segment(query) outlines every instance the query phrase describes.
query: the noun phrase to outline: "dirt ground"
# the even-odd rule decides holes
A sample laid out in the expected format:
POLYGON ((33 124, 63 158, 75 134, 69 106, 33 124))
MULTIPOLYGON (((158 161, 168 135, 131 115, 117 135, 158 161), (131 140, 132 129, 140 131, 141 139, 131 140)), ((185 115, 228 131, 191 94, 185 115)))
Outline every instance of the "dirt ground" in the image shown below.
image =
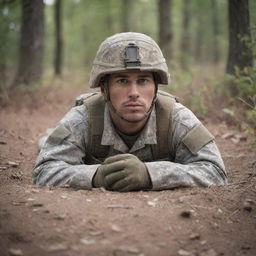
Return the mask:
POLYGON ((0 111, 0 256, 13 255, 63 255, 79 255, 83 256, 90 255, 108 256, 129 255, 149 256, 158 255, 166 255, 170 256, 183 255, 215 256, 220 255, 256 255, 256 148, 255 139, 252 135, 242 134, 228 127, 222 122, 215 123, 206 119, 205 124, 215 136, 225 162, 229 180, 229 185, 222 187, 198 188, 186 188, 166 191, 150 192, 118 193, 95 189, 89 191, 66 188, 38 187, 31 183, 31 173, 37 153, 37 140, 44 132, 48 128, 53 126, 73 104, 74 98, 82 92, 78 90, 45 89, 25 95, 20 93, 14 96, 8 104, 2 104, 0 111))

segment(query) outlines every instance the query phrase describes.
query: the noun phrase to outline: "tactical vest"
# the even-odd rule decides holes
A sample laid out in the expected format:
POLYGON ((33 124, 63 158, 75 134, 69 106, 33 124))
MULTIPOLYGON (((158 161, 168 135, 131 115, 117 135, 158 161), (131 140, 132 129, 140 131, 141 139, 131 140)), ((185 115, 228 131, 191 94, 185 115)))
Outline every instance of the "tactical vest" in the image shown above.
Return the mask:
MULTIPOLYGON (((104 127, 104 117, 105 101, 103 97, 100 93, 95 93, 85 99, 78 99, 77 105, 83 103, 87 107, 88 113, 88 143, 86 146, 86 159, 83 160, 87 164, 93 164, 102 163, 109 154, 110 146, 101 145, 102 136, 104 127)), ((177 101, 175 97, 162 91, 158 91, 155 105, 156 113, 156 122, 157 130, 156 134, 157 140, 157 144, 150 144, 153 158, 152 161, 157 161, 164 160, 173 161, 175 158, 175 153, 172 146, 172 133, 173 111, 175 102, 177 101)), ((188 132, 182 141, 184 144, 192 154, 196 154, 202 147, 214 139, 214 136, 205 128, 203 124, 200 124, 188 132)))
MULTIPOLYGON (((84 160, 87 164, 91 164, 100 163, 108 156, 109 150, 109 146, 101 145, 102 136, 104 127, 104 115, 105 103, 104 99, 100 93, 95 93, 83 100, 83 104, 85 105, 88 111, 88 143, 86 149, 86 156, 88 156, 84 160)), ((153 157, 152 161, 159 160, 164 160, 170 159, 171 154, 172 128, 172 115, 174 104, 176 101, 175 97, 165 92, 159 91, 157 95, 157 99, 155 104, 156 110, 157 140, 157 144, 151 145, 151 149, 153 157)))

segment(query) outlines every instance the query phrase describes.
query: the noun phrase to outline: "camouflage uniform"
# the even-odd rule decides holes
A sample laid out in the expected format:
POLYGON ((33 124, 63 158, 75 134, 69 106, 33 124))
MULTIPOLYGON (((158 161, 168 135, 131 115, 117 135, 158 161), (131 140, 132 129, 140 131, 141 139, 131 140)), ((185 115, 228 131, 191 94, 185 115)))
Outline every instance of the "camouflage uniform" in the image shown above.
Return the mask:
MULTIPOLYGON (((102 140, 102 145, 110 145, 109 156, 124 153, 129 153, 133 154, 143 161, 146 165, 152 182, 152 189, 156 190, 169 189, 177 187, 223 185, 227 183, 224 165, 218 149, 214 141, 210 142, 199 150, 196 154, 191 152, 184 144, 184 139, 189 132, 200 124, 200 122, 191 111, 178 102, 174 106, 173 119, 173 138, 171 147, 175 155, 174 161, 158 161, 152 162, 152 153, 150 148, 150 144, 156 144, 156 119, 155 110, 153 109, 147 124, 130 150, 114 129, 111 121, 107 104, 105 108, 104 129, 102 140)), ((92 188, 92 179, 99 165, 99 164, 88 165, 84 164, 85 155, 88 138, 88 114, 85 105, 73 107, 60 122, 53 132, 49 136, 44 144, 38 157, 36 165, 33 171, 33 182, 41 186, 46 185, 63 186, 67 184, 75 188, 89 189, 92 188)))
MULTIPOLYGON (((111 105, 107 92, 107 86, 103 86, 106 103, 104 110, 104 127, 101 144, 108 145, 110 149, 106 157, 124 153, 129 153, 135 155, 145 164, 152 183, 152 190, 170 189, 177 187, 222 185, 227 183, 223 161, 215 143, 212 138, 195 150, 185 142, 188 136, 201 124, 191 111, 179 103, 175 103, 169 119, 172 123, 169 133, 172 134, 172 139, 169 143, 169 159, 153 161, 152 145, 157 144, 157 125, 156 110, 154 106, 145 126, 130 149, 113 126, 109 113, 111 105)), ((41 149, 33 173, 33 182, 41 186, 46 185, 62 186, 67 185, 76 188, 88 189, 92 188, 92 181, 100 164, 90 164, 85 160, 88 156, 87 151, 90 139, 89 108, 84 104, 75 107, 70 110, 48 137, 41 149)), ((155 84, 170 84, 170 77, 166 62, 159 47, 152 38, 140 33, 129 33, 117 34, 108 38, 101 44, 94 61, 89 82, 89 88, 100 87, 105 75, 120 72, 133 71, 152 72, 156 77, 155 84)), ((199 135, 195 138, 200 140, 203 136, 199 135)), ((196 140, 192 141, 197 144, 196 140)), ((160 143, 157 145, 165 145, 160 143)))

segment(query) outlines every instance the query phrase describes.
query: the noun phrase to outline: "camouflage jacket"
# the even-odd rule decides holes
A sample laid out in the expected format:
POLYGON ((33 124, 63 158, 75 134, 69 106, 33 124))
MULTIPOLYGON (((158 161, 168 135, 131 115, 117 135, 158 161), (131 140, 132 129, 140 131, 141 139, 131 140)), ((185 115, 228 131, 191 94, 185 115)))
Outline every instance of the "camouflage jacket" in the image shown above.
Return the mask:
MULTIPOLYGON (((154 108, 148 122, 133 146, 130 150, 115 130, 112 124, 107 105, 105 106, 104 127, 101 144, 110 146, 109 156, 122 153, 130 153, 139 157, 146 164, 152 183, 152 190, 157 190, 170 189, 178 187, 184 187, 201 186, 205 187, 213 185, 223 185, 227 183, 227 179, 223 162, 219 151, 214 141, 209 142, 197 152, 192 153, 184 143, 184 139, 189 132, 201 124, 200 122, 191 111, 179 103, 175 103, 172 119, 172 140, 171 145, 172 151, 176 153, 174 160, 160 161, 152 161, 153 157, 150 145, 157 143, 156 132, 156 112, 154 108)), ((48 185, 57 186, 63 186, 68 185, 75 188, 82 189, 92 189, 92 180, 100 164, 92 164, 88 165, 84 163, 86 148, 88 140, 88 111, 85 105, 81 105, 72 108, 64 117, 55 128, 48 136, 39 153, 33 172, 33 182, 40 186, 48 185)))

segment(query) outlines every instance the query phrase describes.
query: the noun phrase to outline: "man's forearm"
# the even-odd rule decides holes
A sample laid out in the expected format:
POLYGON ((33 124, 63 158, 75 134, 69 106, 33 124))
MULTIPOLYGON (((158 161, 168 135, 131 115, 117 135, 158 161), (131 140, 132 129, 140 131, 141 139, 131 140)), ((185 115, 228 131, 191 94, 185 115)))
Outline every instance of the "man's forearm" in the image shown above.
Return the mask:
POLYGON ((74 188, 83 189, 92 189, 92 179, 99 165, 70 165, 64 162, 60 161, 49 161, 35 167, 33 171, 33 182, 40 186, 47 186, 45 185, 54 186, 58 186, 62 187, 68 185, 74 188))
POLYGON ((183 151, 181 149, 179 157, 180 159, 184 155, 184 159, 174 162, 162 161, 146 163, 149 172, 153 187, 151 188, 154 190, 169 189, 179 187, 191 187, 196 186, 207 187, 213 185, 223 185, 227 183, 225 168, 218 150, 214 143, 209 143, 196 155, 189 154, 189 152, 183 151))

